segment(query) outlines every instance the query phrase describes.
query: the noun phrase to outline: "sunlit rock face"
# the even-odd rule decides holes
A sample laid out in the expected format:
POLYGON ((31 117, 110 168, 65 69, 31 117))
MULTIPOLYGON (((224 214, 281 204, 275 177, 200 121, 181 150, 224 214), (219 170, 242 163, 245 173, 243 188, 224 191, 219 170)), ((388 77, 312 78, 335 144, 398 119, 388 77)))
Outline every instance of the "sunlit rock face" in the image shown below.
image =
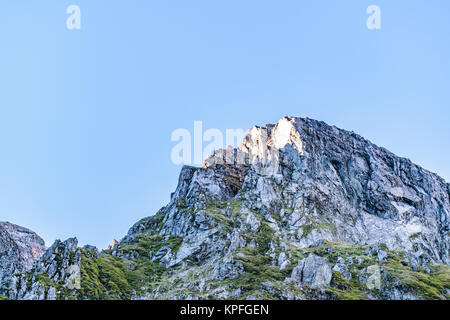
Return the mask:
MULTIPOLYGON (((8 222, 0 222, 1 246, 2 253, 8 252, 15 253, 23 266, 23 270, 30 269, 34 261, 42 256, 46 249, 44 240, 31 230, 8 222)), ((5 259, 5 255, 0 256, 5 259)))
POLYGON ((46 249, 44 240, 35 233, 28 229, 8 222, 0 222, 0 283, 7 281, 14 274, 30 270, 34 262, 42 256, 46 249))

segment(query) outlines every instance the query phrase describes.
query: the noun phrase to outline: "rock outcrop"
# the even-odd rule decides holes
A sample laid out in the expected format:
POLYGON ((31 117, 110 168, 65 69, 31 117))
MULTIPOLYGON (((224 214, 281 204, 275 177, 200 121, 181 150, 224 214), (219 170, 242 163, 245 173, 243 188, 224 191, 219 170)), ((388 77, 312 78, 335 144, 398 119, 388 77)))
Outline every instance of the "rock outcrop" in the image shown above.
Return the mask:
POLYGON ((29 271, 32 267, 33 263, 42 256, 46 249, 44 240, 35 233, 30 230, 23 227, 12 224, 8 222, 0 222, 0 285, 0 295, 5 295, 14 275, 29 271))
POLYGON ((329 285, 331 281, 332 277, 332 270, 328 259, 310 254, 308 257, 299 261, 297 266, 293 269, 291 278, 295 281, 310 286, 314 288, 323 288, 329 285))
POLYGON ((78 242, 76 238, 72 238, 62 242, 58 240, 49 248, 45 252, 39 259, 35 261, 30 270, 12 275, 7 288, 3 295, 10 299, 31 300, 50 300, 76 298, 77 290, 81 289, 81 250, 77 246, 78 242))

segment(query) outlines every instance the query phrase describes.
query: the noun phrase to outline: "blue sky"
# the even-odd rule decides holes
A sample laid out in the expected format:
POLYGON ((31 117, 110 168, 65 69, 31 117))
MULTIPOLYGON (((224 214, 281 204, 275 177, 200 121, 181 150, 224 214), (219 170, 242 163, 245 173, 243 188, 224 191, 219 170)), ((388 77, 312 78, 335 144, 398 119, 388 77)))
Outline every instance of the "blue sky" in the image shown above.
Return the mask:
POLYGON ((44 237, 48 246, 57 238, 78 237, 82 245, 89 243, 104 248, 112 239, 124 236, 131 225, 141 218, 153 214, 169 200, 170 193, 175 189, 180 168, 170 161, 170 151, 175 144, 169 139, 173 130, 179 128, 192 129, 194 120, 202 120, 204 128, 243 128, 277 122, 282 116, 307 116, 354 131, 401 156, 407 157, 450 181, 449 151, 450 131, 450 40, 449 1, 318 0, 314 1, 218 0, 167 1, 41 0, 1 0, 0 8, 0 221, 7 220, 30 228, 44 237), (371 31, 366 28, 366 9, 371 3, 381 7, 382 29, 371 31), (81 7, 81 30, 68 30, 66 9, 71 3, 81 7))

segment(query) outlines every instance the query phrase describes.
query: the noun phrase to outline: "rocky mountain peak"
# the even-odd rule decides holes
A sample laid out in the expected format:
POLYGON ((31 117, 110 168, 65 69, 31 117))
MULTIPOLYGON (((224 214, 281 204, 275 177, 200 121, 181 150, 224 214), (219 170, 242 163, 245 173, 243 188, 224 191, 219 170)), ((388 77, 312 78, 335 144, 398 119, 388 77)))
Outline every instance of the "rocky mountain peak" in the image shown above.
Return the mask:
POLYGON ((29 271, 33 265, 44 253, 46 249, 44 240, 31 230, 8 222, 0 222, 0 295, 4 293, 4 288, 2 288, 1 284, 11 282, 15 275, 20 273, 29 271))
POLYGON ((35 233, 28 229, 8 222, 0 222, 0 281, 10 277, 11 274, 30 270, 34 262, 42 256, 46 249, 44 240, 35 233))
MULTIPOLYGON (((338 272, 345 282, 356 276, 369 287, 384 290, 385 297, 408 298, 418 296, 404 288, 382 289, 380 277, 392 277, 390 273, 382 274, 380 265, 390 264, 396 252, 400 252, 403 263, 414 270, 430 270, 429 264, 449 264, 449 203, 448 184, 441 178, 406 159, 397 156, 354 133, 308 118, 284 117, 277 124, 251 128, 240 147, 216 151, 201 168, 185 166, 181 171, 178 185, 169 204, 152 217, 143 219, 134 225, 113 254, 128 259, 137 259, 143 254, 129 249, 137 245, 142 237, 161 237, 159 249, 149 255, 169 270, 180 268, 186 272, 198 272, 204 275, 202 280, 217 282, 244 277, 252 269, 264 274, 274 266, 283 273, 290 272, 282 282, 295 287, 309 286, 315 288, 328 287, 334 280, 333 272, 338 272), (345 253, 349 259, 333 255, 336 251, 345 253), (372 273, 366 276, 360 273, 361 269, 372 273), (347 251, 351 248, 356 250, 352 257, 347 251), (363 261, 371 261, 372 265, 365 265, 363 261), (355 262, 358 267, 350 265, 355 262)), ((262 276, 253 281, 272 279, 257 286, 255 296, 247 292, 244 297, 253 298, 264 292, 275 292, 274 278, 262 276)), ((238 297, 244 293, 238 288, 221 287, 213 292, 213 296, 238 297)), ((170 281, 180 281, 190 288, 202 293, 201 284, 188 283, 175 273, 170 281)), ((152 297, 171 297, 171 289, 160 288, 153 292, 152 297)), ((280 294, 293 299, 292 289, 280 294)))
POLYGON ((44 240, 31 230, 8 222, 0 222, 0 233, 3 235, 1 248, 4 250, 13 250, 9 252, 14 253, 18 255, 23 264, 23 269, 26 270, 30 269, 34 261, 40 258, 46 249, 44 240))

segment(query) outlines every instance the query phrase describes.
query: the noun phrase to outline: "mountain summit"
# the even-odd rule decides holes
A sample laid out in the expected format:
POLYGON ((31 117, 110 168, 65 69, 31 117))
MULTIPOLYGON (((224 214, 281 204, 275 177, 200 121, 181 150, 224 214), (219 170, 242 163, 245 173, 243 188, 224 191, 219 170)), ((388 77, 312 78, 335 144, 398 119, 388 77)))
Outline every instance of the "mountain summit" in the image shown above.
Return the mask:
MULTIPOLYGON (((29 298, 46 298, 51 289, 51 298, 104 299, 191 299, 226 298, 255 299, 267 298, 286 299, 448 299, 450 295, 449 242, 450 185, 437 175, 368 141, 356 134, 307 118, 284 117, 277 124, 251 128, 242 144, 236 149, 219 150, 206 160, 202 168, 183 166, 178 185, 169 203, 156 214, 137 222, 125 237, 106 250, 99 252, 91 247, 69 250, 79 263, 80 287, 50 280, 42 284, 43 296, 24 295, 29 298)), ((48 274, 41 261, 36 261, 33 280, 48 274)), ((72 272, 62 276, 77 280, 76 267, 72 267, 72 272)), ((16 290, 9 290, 6 296, 13 299, 18 298, 16 290)), ((45 253, 47 265, 57 256, 45 253)))

